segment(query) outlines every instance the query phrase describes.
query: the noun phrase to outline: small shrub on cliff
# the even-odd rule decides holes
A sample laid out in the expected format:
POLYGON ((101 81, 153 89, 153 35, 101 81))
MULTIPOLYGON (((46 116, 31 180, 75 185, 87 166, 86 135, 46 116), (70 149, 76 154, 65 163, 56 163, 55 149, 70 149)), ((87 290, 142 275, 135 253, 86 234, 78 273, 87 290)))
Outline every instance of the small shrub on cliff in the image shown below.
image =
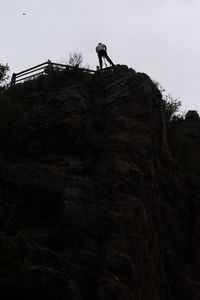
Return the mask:
POLYGON ((8 79, 7 72, 9 71, 9 67, 7 63, 6 65, 0 64, 0 82, 1 84, 6 80, 8 79))
POLYGON ((180 100, 178 100, 179 98, 174 99, 171 95, 172 94, 164 94, 165 90, 158 82, 154 82, 156 86, 159 90, 162 96, 162 103, 166 118, 166 119, 168 122, 170 121, 183 119, 183 117, 179 114, 177 114, 179 111, 182 104, 180 100))
POLYGON ((167 121, 170 121, 176 118, 176 114, 179 110, 182 104, 180 100, 176 99, 175 99, 169 94, 165 96, 164 96, 162 100, 163 101, 163 105, 167 121))
POLYGON ((83 61, 83 57, 82 53, 79 53, 75 51, 73 53, 72 51, 69 55, 69 60, 68 64, 71 66, 76 67, 81 67, 83 61))
POLYGON ((0 64, 0 92, 4 90, 6 84, 6 80, 10 77, 7 75, 8 70, 9 72, 9 67, 7 63, 6 65, 0 64))

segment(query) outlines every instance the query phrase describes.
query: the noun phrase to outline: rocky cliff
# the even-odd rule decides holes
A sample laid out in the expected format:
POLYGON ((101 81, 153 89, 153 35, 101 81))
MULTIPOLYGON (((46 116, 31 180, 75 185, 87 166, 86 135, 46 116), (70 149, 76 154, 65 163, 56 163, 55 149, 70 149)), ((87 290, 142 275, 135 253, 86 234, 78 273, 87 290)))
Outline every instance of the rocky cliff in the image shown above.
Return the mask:
POLYGON ((156 86, 146 74, 138 73, 124 66, 118 66, 93 75, 76 71, 58 72, 12 88, 1 97, 0 130, 1 150, 0 173, 0 289, 3 300, 17 297, 21 299, 40 300, 65 300, 145 300, 200 299, 200 200, 199 195, 200 171, 200 121, 191 119, 166 124, 161 95, 156 86))

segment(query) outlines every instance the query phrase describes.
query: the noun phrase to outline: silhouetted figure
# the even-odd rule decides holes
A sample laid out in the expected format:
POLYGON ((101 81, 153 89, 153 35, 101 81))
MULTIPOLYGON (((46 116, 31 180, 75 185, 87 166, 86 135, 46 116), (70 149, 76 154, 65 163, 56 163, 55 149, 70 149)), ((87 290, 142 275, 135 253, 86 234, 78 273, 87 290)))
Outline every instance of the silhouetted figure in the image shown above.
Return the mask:
POLYGON ((96 48, 96 51, 98 56, 100 68, 101 71, 102 69, 102 60, 103 56, 113 67, 114 65, 114 64, 107 54, 107 49, 106 45, 105 45, 101 43, 99 43, 96 48))

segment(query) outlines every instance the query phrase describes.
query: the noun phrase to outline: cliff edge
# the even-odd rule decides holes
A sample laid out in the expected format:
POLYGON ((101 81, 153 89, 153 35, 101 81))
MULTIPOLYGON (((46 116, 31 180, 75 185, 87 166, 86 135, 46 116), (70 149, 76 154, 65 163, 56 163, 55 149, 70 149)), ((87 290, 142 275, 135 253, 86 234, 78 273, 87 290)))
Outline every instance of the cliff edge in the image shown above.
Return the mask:
POLYGON ((0 290, 5 299, 17 296, 22 299, 75 300, 131 300, 198 299, 200 294, 199 227, 199 154, 200 144, 199 140, 200 126, 199 120, 188 120, 166 124, 161 95, 156 86, 146 74, 138 73, 125 66, 118 66, 93 75, 77 71, 58 72, 11 88, 1 99, 2 107, 0 126, 1 153, 0 166, 0 266, 0 290))

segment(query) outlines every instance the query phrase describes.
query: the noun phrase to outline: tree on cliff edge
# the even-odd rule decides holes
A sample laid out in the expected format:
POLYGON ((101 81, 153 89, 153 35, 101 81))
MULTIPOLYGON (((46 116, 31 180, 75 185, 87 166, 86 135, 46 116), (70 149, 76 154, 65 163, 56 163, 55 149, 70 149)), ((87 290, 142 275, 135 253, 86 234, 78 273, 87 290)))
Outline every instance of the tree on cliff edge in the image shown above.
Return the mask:
POLYGON ((74 51, 75 52, 71 52, 69 55, 69 60, 68 64, 71 66, 76 67, 81 67, 83 61, 83 57, 82 53, 81 53, 74 51))
POLYGON ((166 119, 168 122, 176 119, 177 118, 181 118, 181 116, 180 115, 176 115, 179 111, 182 104, 180 100, 177 99, 179 98, 174 99, 170 94, 163 96, 163 105, 166 117, 166 119))
POLYGON ((0 64, 0 84, 1 88, 4 82, 5 84, 5 82, 8 78, 9 76, 7 74, 8 70, 9 72, 9 67, 7 63, 6 65, 0 64))
POLYGON ((177 97, 176 99, 171 96, 171 94, 165 94, 165 90, 158 82, 154 82, 156 86, 160 92, 162 96, 162 104, 165 114, 167 122, 169 122, 173 120, 180 119, 183 117, 179 114, 177 114, 179 111, 182 105, 181 101, 177 97))

